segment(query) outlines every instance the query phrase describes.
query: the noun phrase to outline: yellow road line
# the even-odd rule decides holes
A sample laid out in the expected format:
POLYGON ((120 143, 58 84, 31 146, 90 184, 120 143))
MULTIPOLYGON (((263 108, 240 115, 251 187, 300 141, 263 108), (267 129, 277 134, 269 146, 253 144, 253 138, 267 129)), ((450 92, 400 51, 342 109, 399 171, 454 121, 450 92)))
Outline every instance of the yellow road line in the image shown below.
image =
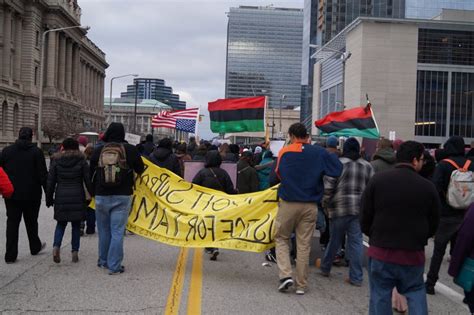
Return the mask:
POLYGON ((186 266, 188 253, 188 248, 181 248, 176 265, 176 268, 173 276, 172 285, 170 289, 165 310, 165 315, 174 315, 179 313, 180 304, 183 288, 186 270, 186 266))
POLYGON ((187 315, 201 315, 202 288, 202 273, 203 257, 203 253, 202 249, 195 249, 194 252, 192 272, 189 293, 187 307, 187 315))

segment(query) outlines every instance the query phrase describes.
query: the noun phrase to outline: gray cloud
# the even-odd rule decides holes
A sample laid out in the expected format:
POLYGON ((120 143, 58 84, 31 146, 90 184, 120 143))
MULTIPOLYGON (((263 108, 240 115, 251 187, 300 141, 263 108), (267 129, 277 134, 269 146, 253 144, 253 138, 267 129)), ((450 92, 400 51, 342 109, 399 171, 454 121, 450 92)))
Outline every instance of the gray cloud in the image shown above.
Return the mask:
MULTIPOLYGON (((226 48, 227 17, 225 13, 232 7, 243 5, 258 5, 262 6, 272 4, 279 7, 302 7, 304 0, 277 0, 267 1, 255 0, 251 1, 245 0, 189 0, 185 1, 159 0, 78 0, 83 12, 82 24, 91 26, 88 36, 106 53, 110 66, 107 72, 107 78, 128 73, 138 73, 142 77, 154 77, 163 79, 186 101, 190 107, 199 106, 203 109, 201 113, 206 114, 207 102, 224 97, 226 48)), ((114 81, 113 94, 117 96, 126 89, 126 85, 131 83, 131 77, 114 81)), ((200 128, 206 138, 212 137, 207 118, 200 128)), ((109 79, 106 79, 106 96, 109 92, 109 79)))

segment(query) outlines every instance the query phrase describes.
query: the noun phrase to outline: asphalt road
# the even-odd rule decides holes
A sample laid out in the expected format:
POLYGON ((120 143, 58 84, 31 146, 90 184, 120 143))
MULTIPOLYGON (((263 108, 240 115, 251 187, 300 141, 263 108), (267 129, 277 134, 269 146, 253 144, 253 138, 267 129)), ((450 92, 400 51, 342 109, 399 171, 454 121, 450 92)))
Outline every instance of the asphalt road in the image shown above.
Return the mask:
MULTIPOLYGON (((222 250, 217 262, 211 262, 201 249, 182 249, 165 245, 134 235, 125 236, 125 273, 110 277, 106 271, 96 267, 97 253, 97 235, 81 238, 80 261, 76 264, 71 263, 70 250, 70 227, 67 228, 62 250, 62 262, 56 265, 52 260, 52 245, 55 222, 50 208, 42 207, 39 222, 41 239, 47 242, 47 249, 38 256, 30 256, 23 222, 20 228, 19 258, 15 264, 8 265, 3 262, 5 247, 5 205, 0 202, 0 252, 2 256, 0 263, 0 313, 5 314, 38 313, 55 314, 102 314, 111 313, 140 314, 332 314, 366 314, 368 310, 368 292, 367 273, 361 289, 344 283, 348 270, 342 267, 333 269, 331 278, 325 278, 318 275, 318 268, 310 267, 309 288, 305 296, 297 296, 293 293, 282 294, 277 291, 277 266, 264 267, 262 254, 222 250)), ((441 280, 443 284, 436 295, 427 297, 431 314, 468 314, 466 306, 462 305, 460 291, 446 274, 448 264, 444 261, 441 272, 441 280)), ((427 250, 428 257, 431 253, 430 246, 427 250)))

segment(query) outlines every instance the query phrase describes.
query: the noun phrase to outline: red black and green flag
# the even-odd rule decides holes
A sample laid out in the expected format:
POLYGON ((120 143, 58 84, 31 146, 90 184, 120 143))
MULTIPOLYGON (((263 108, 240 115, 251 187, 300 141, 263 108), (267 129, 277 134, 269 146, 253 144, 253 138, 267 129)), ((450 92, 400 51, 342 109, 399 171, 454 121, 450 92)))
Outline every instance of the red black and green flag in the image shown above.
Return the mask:
POLYGON ((265 131, 265 124, 264 120, 265 114, 265 109, 266 99, 264 95, 259 97, 240 98, 228 99, 220 99, 216 101, 208 103, 208 109, 210 113, 211 131, 215 133, 227 133, 250 132, 260 132, 265 131))
POLYGON ((322 135, 333 135, 338 137, 342 136, 347 137, 360 137, 372 139, 377 139, 381 137, 374 117, 371 109, 371 105, 369 104, 365 107, 359 107, 338 112, 334 112, 315 122, 316 127, 322 131, 322 135))

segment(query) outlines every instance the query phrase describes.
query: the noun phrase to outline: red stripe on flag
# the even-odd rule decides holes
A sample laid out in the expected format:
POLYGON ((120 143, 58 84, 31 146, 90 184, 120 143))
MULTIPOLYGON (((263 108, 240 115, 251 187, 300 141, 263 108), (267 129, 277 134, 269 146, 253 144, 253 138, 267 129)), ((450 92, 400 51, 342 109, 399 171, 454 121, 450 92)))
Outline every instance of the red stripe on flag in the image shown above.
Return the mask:
POLYGON ((371 118, 372 116, 371 111, 366 107, 358 107, 356 108, 350 109, 342 111, 336 112, 331 113, 321 119, 316 121, 315 124, 318 127, 328 124, 332 122, 344 122, 352 119, 371 118))
POLYGON ((265 108, 265 96, 260 96, 258 97, 241 98, 227 99, 220 99, 213 102, 208 102, 208 111, 219 111, 247 109, 261 108, 265 108))

